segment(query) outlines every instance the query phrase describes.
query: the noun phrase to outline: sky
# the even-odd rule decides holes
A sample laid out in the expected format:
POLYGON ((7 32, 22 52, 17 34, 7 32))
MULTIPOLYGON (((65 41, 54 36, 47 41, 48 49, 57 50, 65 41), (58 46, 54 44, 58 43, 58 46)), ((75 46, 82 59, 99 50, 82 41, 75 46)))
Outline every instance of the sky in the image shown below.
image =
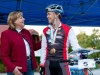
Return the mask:
MULTIPOLYGON (((72 27, 76 35, 80 33, 80 31, 85 31, 85 32, 87 35, 91 35, 93 29, 99 29, 99 33, 100 31, 100 27, 83 27, 75 26, 73 27, 72 27)), ((41 35, 43 31, 43 29, 47 26, 34 26, 32 25, 28 26, 30 25, 25 25, 25 28, 30 29, 36 29, 34 30, 38 31, 39 35, 41 35)))
POLYGON ((100 27, 76 27, 78 26, 74 27, 76 26, 72 27, 76 35, 80 33, 80 31, 86 31, 84 32, 88 35, 92 35, 91 34, 93 30, 94 29, 98 29, 100 34, 100 27))
MULTIPOLYGON (((85 31, 87 35, 91 35, 93 29, 99 29, 99 34, 100 32, 100 27, 79 27, 76 26, 72 27, 76 35, 80 33, 80 31, 85 31)), ((34 26, 32 25, 28 26, 30 25, 25 25, 25 28, 30 29, 36 29, 34 30, 38 31, 39 35, 41 35, 43 31, 43 29, 47 26, 34 26)), ((35 52, 35 56, 40 56, 40 50, 36 51, 35 52)))

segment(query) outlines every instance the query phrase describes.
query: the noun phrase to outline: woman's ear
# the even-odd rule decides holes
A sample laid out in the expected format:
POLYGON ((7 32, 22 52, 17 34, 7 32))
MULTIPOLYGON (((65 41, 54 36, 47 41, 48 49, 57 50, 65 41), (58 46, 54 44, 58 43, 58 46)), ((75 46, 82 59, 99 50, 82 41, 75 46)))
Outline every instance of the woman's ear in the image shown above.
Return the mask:
POLYGON ((16 25, 16 20, 14 22, 16 25))

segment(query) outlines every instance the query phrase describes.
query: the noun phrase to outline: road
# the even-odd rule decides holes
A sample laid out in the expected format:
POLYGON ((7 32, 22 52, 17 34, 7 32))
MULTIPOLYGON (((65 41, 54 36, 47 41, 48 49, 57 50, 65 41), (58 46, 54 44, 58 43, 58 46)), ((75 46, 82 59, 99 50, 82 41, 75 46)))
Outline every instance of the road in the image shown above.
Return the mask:
MULTIPOLYGON (((37 72, 36 71, 34 75, 41 75, 37 72)), ((5 73, 0 73, 0 75, 8 75, 5 73)))
MULTIPOLYGON (((97 70, 92 70, 93 75, 100 75, 100 69, 95 69, 97 70)), ((41 75, 37 72, 36 71, 34 75, 41 75)), ((0 75, 8 75, 5 73, 0 73, 0 75)))

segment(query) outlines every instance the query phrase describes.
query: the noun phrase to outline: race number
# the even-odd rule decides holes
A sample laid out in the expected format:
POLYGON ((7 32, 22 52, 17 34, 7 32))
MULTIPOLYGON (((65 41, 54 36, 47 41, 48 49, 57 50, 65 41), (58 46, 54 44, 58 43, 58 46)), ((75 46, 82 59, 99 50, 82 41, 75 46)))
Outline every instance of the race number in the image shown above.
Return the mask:
POLYGON ((86 68, 94 68, 95 67, 95 63, 94 59, 82 59, 84 60, 79 60, 78 63, 78 67, 79 69, 86 68))

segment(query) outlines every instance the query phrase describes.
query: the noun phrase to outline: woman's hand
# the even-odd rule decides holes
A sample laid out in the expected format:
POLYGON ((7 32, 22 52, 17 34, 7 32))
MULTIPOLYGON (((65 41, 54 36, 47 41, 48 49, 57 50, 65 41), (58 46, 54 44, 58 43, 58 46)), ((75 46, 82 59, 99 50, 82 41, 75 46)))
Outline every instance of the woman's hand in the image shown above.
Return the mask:
POLYGON ((29 29, 29 31, 31 34, 32 35, 39 35, 39 34, 36 30, 32 29, 29 29))
POLYGON ((15 71, 13 71, 15 75, 22 75, 22 74, 19 70, 23 68, 18 66, 13 70, 15 71))

